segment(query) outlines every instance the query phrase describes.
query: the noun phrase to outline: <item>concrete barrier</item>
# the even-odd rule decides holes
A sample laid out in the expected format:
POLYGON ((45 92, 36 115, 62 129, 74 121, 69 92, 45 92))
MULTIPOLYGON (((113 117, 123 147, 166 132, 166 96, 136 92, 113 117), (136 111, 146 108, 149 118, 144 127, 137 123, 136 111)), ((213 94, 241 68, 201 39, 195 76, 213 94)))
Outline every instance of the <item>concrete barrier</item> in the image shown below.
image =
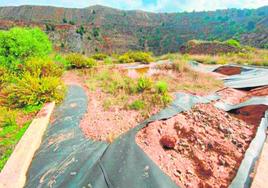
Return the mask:
POLYGON ((31 163, 33 157, 36 151, 39 147, 41 143, 44 133, 49 123, 50 117, 55 106, 55 102, 49 103, 44 105, 30 125, 27 130, 18 143, 15 148, 12 154, 2 170, 0 174, 0 188, 22 188, 26 181, 26 175, 29 167, 31 163))
POLYGON ((268 186, 267 181, 268 183, 268 140, 266 140, 266 142, 264 144, 263 149, 260 156, 257 166, 257 167, 254 178, 252 183, 251 188, 267 188, 268 186))

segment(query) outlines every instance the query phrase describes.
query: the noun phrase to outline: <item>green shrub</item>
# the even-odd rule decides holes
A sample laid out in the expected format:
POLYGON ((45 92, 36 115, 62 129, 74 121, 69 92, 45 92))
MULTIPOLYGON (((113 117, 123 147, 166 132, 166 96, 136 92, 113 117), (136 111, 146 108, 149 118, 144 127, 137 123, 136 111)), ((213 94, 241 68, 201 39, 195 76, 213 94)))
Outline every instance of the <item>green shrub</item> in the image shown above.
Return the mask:
POLYGON ((142 77, 138 79, 137 86, 137 90, 140 92, 144 92, 142 91, 148 90, 152 88, 152 85, 153 83, 151 79, 147 77, 142 77))
POLYGON ((116 72, 112 73, 110 72, 108 76, 107 77, 103 79, 103 82, 102 86, 105 92, 111 93, 112 94, 116 94, 119 92, 123 91, 130 94, 135 92, 135 86, 134 82, 131 78, 124 76, 123 76, 119 73, 116 72))
POLYGON ((127 63, 138 62, 142 63, 147 64, 153 61, 154 61, 154 60, 150 53, 146 52, 135 51, 132 51, 128 52, 120 56, 119 57, 118 59, 119 63, 127 63))
POLYGON ((38 56, 39 57, 48 55, 52 50, 52 45, 47 36, 44 32, 37 28, 32 29, 28 28, 13 28, 8 31, 0 31, 0 65, 7 67, 8 69, 17 70, 17 66, 24 63, 24 61, 30 57, 38 56))
POLYGON ((225 43, 231 46, 238 48, 242 47, 241 46, 239 42, 240 41, 238 41, 234 39, 230 39, 226 41, 225 42, 225 43))
POLYGON ((125 54, 118 57, 118 62, 122 64, 131 63, 132 63, 135 61, 128 56, 130 55, 125 54))
POLYGON ((128 55, 131 60, 132 58, 134 62, 138 62, 142 63, 147 64, 153 61, 154 61, 154 60, 150 53, 146 52, 136 51, 132 52, 127 52, 126 55, 128 55))
POLYGON ((129 108, 133 110, 140 110, 144 109, 145 105, 143 101, 141 100, 137 100, 135 101, 129 105, 129 108))
POLYGON ((155 86, 156 90, 159 94, 163 94, 168 92, 168 84, 164 81, 158 81, 155 86))
POLYGON ((54 61, 58 63, 60 63, 66 68, 64 69, 68 69, 72 66, 70 64, 66 59, 66 58, 59 54, 56 54, 53 58, 54 61))
POLYGON ((31 105, 33 106, 53 101, 60 102, 64 97, 65 91, 65 87, 59 78, 55 77, 37 77, 33 76, 29 73, 25 73, 21 78, 15 78, 17 82, 7 84, 1 91, 0 99, 0 103, 3 103, 11 107, 23 107, 31 105))
POLYGON ((91 57, 96 60, 103 60, 107 58, 108 56, 108 55, 101 53, 97 53, 92 56, 91 57))
POLYGON ((95 60, 91 58, 87 58, 81 54, 75 53, 70 53, 72 54, 68 54, 66 57, 67 62, 72 66, 70 67, 77 68, 90 68, 96 64, 96 61, 95 60))
POLYGON ((1 90, 1 86, 6 80, 7 71, 6 68, 2 67, 0 67, 0 88, 1 90))
POLYGON ((33 77, 33 75, 39 77, 59 77, 63 75, 64 69, 62 64, 54 62, 51 59, 47 58, 32 58, 28 60, 27 60, 23 68, 23 72, 29 72, 33 77))
POLYGON ((113 64, 113 62, 112 58, 108 57, 104 59, 104 64, 113 64))
POLYGON ((91 68, 97 64, 96 60, 92 58, 87 58, 86 61, 86 68, 91 68))
POLYGON ((165 94, 161 95, 161 101, 164 106, 166 106, 172 101, 172 97, 167 93, 163 93, 165 94))
POLYGON ((167 92, 163 94, 155 93, 152 97, 152 102, 153 104, 157 104, 163 106, 167 106, 172 100, 171 96, 170 96, 167 92))
POLYGON ((264 49, 268 49, 268 43, 267 43, 263 45, 263 47, 264 49))

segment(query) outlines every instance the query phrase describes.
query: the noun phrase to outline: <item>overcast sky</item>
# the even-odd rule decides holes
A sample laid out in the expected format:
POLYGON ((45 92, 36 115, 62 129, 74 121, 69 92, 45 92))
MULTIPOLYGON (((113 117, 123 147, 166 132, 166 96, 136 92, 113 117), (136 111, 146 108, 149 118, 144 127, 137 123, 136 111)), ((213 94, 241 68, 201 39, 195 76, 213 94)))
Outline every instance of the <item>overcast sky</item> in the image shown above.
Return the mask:
POLYGON ((68 7, 81 8, 86 7, 97 4, 116 8, 128 10, 138 9, 147 11, 160 12, 174 12, 191 11, 196 10, 194 11, 210 10, 232 8, 257 8, 263 6, 268 5, 268 0, 0 0, 0 6, 19 5, 47 5, 64 7, 68 7))

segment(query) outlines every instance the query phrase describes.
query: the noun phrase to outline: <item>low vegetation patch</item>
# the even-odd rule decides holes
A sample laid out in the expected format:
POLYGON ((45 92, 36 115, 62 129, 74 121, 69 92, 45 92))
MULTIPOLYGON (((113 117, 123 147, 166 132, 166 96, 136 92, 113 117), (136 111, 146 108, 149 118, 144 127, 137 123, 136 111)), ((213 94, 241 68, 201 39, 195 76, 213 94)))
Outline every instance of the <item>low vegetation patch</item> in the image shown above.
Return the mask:
POLYGON ((222 82, 214 79, 213 77, 203 74, 195 72, 189 68, 185 60, 176 59, 173 64, 163 65, 159 66, 160 73, 153 75, 149 77, 144 74, 140 74, 139 78, 129 78, 127 71, 121 70, 114 66, 110 68, 104 66, 92 68, 86 72, 83 72, 84 76, 88 77, 87 84, 90 90, 94 92, 99 89, 108 95, 103 103, 104 110, 108 110, 114 106, 120 106, 121 108, 141 111, 141 112, 146 118, 152 109, 156 108, 160 109, 168 105, 172 100, 172 93, 179 91, 190 91, 204 93, 218 89, 222 86, 222 82), (167 74, 167 70, 171 70, 172 74, 167 74))
POLYGON ((149 64, 149 63, 154 61, 154 58, 153 58, 151 53, 138 51, 131 51, 129 52, 128 52, 118 57, 119 64, 120 63, 128 63, 139 62, 145 64, 149 64))
MULTIPOLYGON (((40 109, 44 103, 54 101, 58 102, 62 101, 65 95, 65 87, 60 78, 62 76, 64 69, 64 64, 58 61, 56 62, 52 59, 48 57, 52 50, 52 45, 46 34, 39 29, 21 28, 14 28, 8 31, 0 31, 0 155, 0 169, 2 169, 12 152, 17 143, 26 130, 32 119, 40 109)), ((59 56, 55 58, 62 60, 59 56)))
POLYGON ((103 60, 107 58, 109 56, 106 54, 102 53, 99 53, 95 54, 92 56, 91 57, 96 60, 103 60))
POLYGON ((162 107, 167 105, 171 100, 166 100, 167 96, 171 99, 167 90, 168 85, 167 84, 162 88, 157 81, 145 76, 141 76, 140 78, 134 79, 127 76, 126 72, 117 70, 116 68, 109 69, 104 67, 97 67, 90 70, 86 74, 88 77, 87 83, 91 91, 95 91, 99 88, 105 93, 109 96, 104 102, 103 105, 106 110, 115 105, 120 106, 125 109, 139 110, 144 114, 148 114, 151 109, 155 107, 162 107), (157 99, 161 101, 156 103, 155 103, 157 99), (153 86, 158 85, 158 89, 153 86), (164 91, 159 93, 159 90, 164 91), (163 94, 166 97, 162 97, 163 94))
POLYGON ((191 61, 196 61, 200 63, 209 64, 236 64, 247 65, 264 66, 268 66, 268 50, 261 49, 247 48, 247 50, 243 52, 244 51, 237 53, 231 53, 212 55, 206 55, 202 54, 202 55, 198 54, 192 55, 194 54, 183 54, 185 55, 179 54, 167 54, 160 57, 157 59, 172 59, 170 60, 178 59, 186 61, 186 62, 191 61))
POLYGON ((66 61, 68 62, 69 66, 69 68, 91 68, 96 65, 96 63, 95 59, 91 58, 87 58, 87 57, 81 54, 75 53, 71 53, 66 56, 66 61))

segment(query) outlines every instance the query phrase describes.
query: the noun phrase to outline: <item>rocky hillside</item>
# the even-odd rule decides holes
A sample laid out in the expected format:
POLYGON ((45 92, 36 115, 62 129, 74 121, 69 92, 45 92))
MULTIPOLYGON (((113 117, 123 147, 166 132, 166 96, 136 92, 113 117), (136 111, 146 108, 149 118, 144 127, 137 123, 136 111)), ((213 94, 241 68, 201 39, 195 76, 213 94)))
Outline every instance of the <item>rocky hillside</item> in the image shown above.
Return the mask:
POLYGON ((88 8, 80 9, 61 8, 42 6, 21 6, 17 7, 0 7, 0 29, 7 29, 15 25, 22 26, 38 26, 45 30, 53 41, 56 49, 63 51, 75 51, 88 54, 100 51, 110 53, 115 52, 120 53, 130 49, 135 50, 143 50, 152 51, 156 54, 161 54, 169 52, 176 52, 186 42, 191 39, 208 40, 225 40, 231 38, 239 39, 243 44, 247 44, 258 47, 268 47, 268 6, 257 9, 246 9, 242 10, 234 9, 211 11, 206 12, 178 13, 152 13, 140 11, 126 11, 100 6, 93 6, 88 8))

